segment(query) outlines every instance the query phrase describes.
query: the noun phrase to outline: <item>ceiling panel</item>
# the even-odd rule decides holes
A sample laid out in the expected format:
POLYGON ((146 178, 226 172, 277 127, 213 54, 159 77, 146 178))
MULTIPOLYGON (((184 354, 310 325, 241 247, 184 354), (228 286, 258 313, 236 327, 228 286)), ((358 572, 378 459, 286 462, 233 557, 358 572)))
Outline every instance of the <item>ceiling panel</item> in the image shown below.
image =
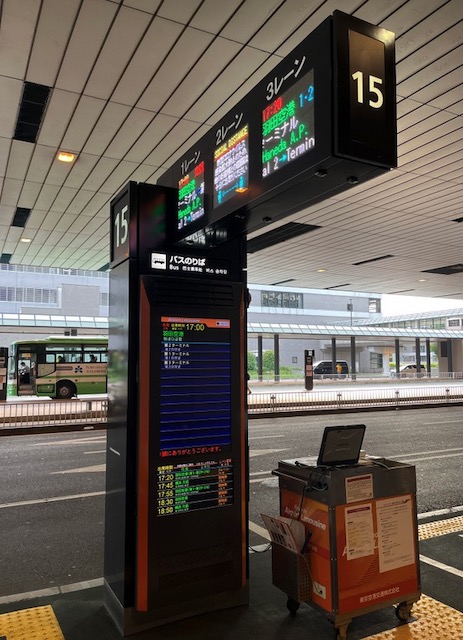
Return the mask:
POLYGON ((81 96, 79 100, 78 104, 67 129, 61 144, 62 148, 70 151, 79 152, 82 148, 106 105, 105 101, 95 98, 85 96, 81 96))
POLYGON ((213 39, 213 35, 191 28, 186 28, 170 51, 137 103, 138 107, 154 111, 158 111, 162 109, 165 103, 191 70, 213 39))
POLYGON ((12 139, 14 133, 19 103, 23 88, 23 84, 20 80, 4 76, 0 76, 0 137, 12 139))
POLYGON ((68 0, 64 2, 60 0, 46 0, 42 3, 27 70, 26 81, 51 86, 55 83, 62 60, 79 8, 80 0, 68 0))
MULTIPOLYGON (((82 4, 61 64, 56 84, 59 89, 77 92, 83 91, 89 75, 92 70, 100 50, 103 45, 119 6, 114 3, 103 0, 83 0, 82 4)), ((62 5, 65 10, 67 5, 60 0, 54 0, 62 5)))
POLYGON ((93 154, 100 154, 105 151, 107 147, 118 132, 125 121, 130 112, 130 107, 115 103, 109 102, 104 109, 100 116, 83 149, 84 153, 93 154))
POLYGON ((169 20, 176 21, 186 25, 193 17, 201 3, 201 0, 169 0, 169 2, 164 2, 159 6, 158 15, 169 20))
POLYGON ((60 147, 62 140, 79 100, 79 95, 71 92, 54 89, 51 93, 44 120, 39 132, 38 143, 56 148, 60 147))
POLYGON ((112 96, 113 101, 124 104, 132 105, 136 103, 164 59, 182 32, 184 27, 179 23, 156 17, 138 47, 126 69, 124 70, 121 78, 112 96))
POLYGON ((0 47, 2 54, 0 58, 0 76, 24 78, 25 74, 32 40, 36 26, 37 17, 40 7, 40 0, 24 0, 20 2, 14 1, 4 2, 1 9, 1 16, 0 47), (18 32, 22 34, 21 38, 16 37, 18 32))
MULTIPOLYGON (((196 101, 203 93, 215 80, 220 73, 234 58, 241 49, 241 45, 222 38, 217 38, 211 44, 195 66, 178 86, 172 95, 162 107, 163 112, 170 115, 182 117, 188 109, 195 105, 196 101)), ((189 118, 191 118, 191 113, 189 113, 189 118)))
MULTIPOLYGON (((12 250, 14 262, 96 269, 108 263, 108 224, 109 200, 128 179, 153 182, 177 159, 181 157, 308 33, 337 8, 396 31, 397 47, 399 168, 294 214, 284 220, 320 225, 321 229, 249 256, 249 280, 262 285, 293 277, 298 286, 340 287, 345 290, 378 291, 413 289, 414 293, 440 296, 463 291, 463 277, 421 273, 428 269, 460 262, 463 227, 452 220, 463 216, 463 3, 459 0, 328 0, 232 0, 220 3, 215 0, 65 0, 8 0, 3 3, 0 70, 0 245, 12 250), (11 143, 25 78, 53 87, 37 143, 11 143), (16 205, 33 209, 25 229, 10 228, 16 205), (55 159, 58 147, 79 153, 73 166, 58 164, 55 159), (353 263, 387 254, 395 257, 354 267, 353 263), (19 242, 22 233, 33 238, 29 246, 19 242)), ((281 225, 279 221, 249 235, 256 237, 281 225)))
POLYGON ((151 19, 149 14, 122 6, 116 17, 98 58, 85 87, 85 94, 105 99, 109 99, 120 78, 123 71, 127 66, 133 54, 151 19))
POLYGON ((10 150, 12 143, 12 141, 7 138, 0 137, 0 176, 3 177, 5 176, 8 159, 10 150))
POLYGON ((22 185, 22 181, 5 177, 4 179, 1 196, 1 203, 8 206, 17 206, 18 199, 21 191, 22 185))
POLYGON ((124 159, 135 142, 133 142, 146 135, 146 130, 156 116, 151 112, 136 108, 129 112, 125 120, 110 143, 105 152, 106 156, 118 159, 124 159))
POLYGON ((33 182, 41 184, 44 183, 49 172, 51 166, 55 159, 56 149, 51 147, 47 147, 42 145, 36 144, 33 148, 33 154, 26 178, 27 181, 33 182))

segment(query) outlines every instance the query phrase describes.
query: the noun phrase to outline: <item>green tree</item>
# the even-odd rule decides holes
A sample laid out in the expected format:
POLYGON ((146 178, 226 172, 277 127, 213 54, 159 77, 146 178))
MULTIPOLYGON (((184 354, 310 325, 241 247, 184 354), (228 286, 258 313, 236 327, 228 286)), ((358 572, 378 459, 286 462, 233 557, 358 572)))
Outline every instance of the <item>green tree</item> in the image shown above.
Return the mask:
POLYGON ((274 365, 275 361, 274 356, 274 351, 270 350, 268 350, 263 352, 263 370, 266 371, 274 371, 274 365))
POLYGON ((247 368, 249 373, 257 371, 257 359, 255 354, 251 352, 248 352, 247 357, 247 368))

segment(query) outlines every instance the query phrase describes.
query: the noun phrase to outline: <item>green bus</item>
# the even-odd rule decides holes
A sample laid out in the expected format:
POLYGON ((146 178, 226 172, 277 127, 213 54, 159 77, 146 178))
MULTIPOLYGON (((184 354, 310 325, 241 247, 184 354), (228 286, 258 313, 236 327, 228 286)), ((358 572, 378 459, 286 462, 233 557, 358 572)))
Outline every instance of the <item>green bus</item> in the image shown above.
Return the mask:
POLYGON ((46 396, 59 399, 66 399, 86 394, 99 394, 107 392, 108 337, 104 336, 52 336, 41 339, 17 341, 9 346, 8 396, 46 396))

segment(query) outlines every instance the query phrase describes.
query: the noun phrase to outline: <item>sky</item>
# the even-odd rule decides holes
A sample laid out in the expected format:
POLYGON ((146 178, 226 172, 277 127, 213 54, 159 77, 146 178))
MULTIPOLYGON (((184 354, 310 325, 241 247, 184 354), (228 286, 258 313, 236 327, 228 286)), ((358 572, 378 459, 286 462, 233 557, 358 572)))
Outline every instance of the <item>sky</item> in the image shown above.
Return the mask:
POLYGON ((442 299, 396 295, 383 294, 382 299, 381 308, 382 314, 387 316, 408 314, 429 311, 444 310, 456 308, 463 308, 463 300, 452 299, 442 299))

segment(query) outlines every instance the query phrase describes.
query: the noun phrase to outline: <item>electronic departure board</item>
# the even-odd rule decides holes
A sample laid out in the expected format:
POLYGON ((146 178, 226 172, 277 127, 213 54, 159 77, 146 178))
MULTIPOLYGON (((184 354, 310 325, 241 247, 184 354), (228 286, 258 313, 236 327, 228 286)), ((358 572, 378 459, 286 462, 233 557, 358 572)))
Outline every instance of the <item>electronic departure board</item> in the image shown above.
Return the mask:
POLYGON ((264 178, 311 150, 315 146, 314 123, 314 74, 313 69, 289 89, 281 94, 269 105, 262 111, 262 174, 264 178))
POLYGON ((217 245, 237 233, 251 233, 315 203, 380 175, 397 165, 394 34, 381 28, 336 10, 285 57, 228 112, 159 178, 159 184, 181 189, 178 227, 172 239, 174 243, 202 246, 217 245), (203 171, 201 182, 205 191, 196 191, 188 166, 199 166, 201 160, 203 171))
POLYGON ((249 183, 249 128, 246 123, 242 128, 220 144, 214 151, 214 207, 224 203, 237 193, 243 193, 248 189, 249 183))
POLYGON ((179 193, 178 194, 178 219, 177 228, 180 230, 203 217, 205 212, 204 205, 204 194, 205 190, 204 179, 204 162, 200 162, 195 168, 181 178, 178 184, 179 193))
POLYGON ((233 503, 233 466, 230 458, 216 461, 188 462, 177 464, 165 465, 158 467, 157 486, 157 516, 171 515, 203 509, 226 506, 233 503))
POLYGON ((194 456, 231 450, 231 350, 230 319, 192 318, 161 316, 161 324, 160 431, 160 457, 194 456))

